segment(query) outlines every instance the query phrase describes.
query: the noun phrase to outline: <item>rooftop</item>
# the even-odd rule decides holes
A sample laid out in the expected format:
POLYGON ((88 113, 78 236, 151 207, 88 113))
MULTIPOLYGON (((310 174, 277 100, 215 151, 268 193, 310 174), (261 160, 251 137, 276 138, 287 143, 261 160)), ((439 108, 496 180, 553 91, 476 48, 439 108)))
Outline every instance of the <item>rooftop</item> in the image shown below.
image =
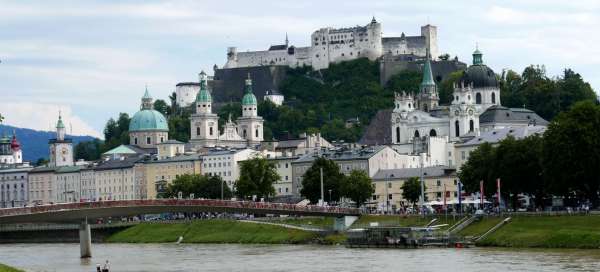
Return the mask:
POLYGON ((422 172, 424 177, 438 177, 447 176, 455 174, 456 170, 454 168, 450 168, 446 166, 436 166, 432 167, 416 168, 412 168, 392 169, 380 170, 374 175, 373 180, 376 181, 380 181, 390 179, 404 179, 412 177, 420 177, 422 172))
POLYGON ((312 152, 304 155, 294 162, 300 163, 305 162, 311 162, 320 156, 329 159, 336 161, 353 160, 363 160, 368 159, 372 157, 387 147, 388 146, 374 146, 370 147, 366 147, 358 149, 348 149, 338 148, 323 150, 318 153, 312 152))
POLYGON ((480 136, 471 138, 471 139, 456 146, 469 146, 478 145, 484 143, 497 143, 502 140, 510 136, 514 137, 516 139, 520 139, 536 134, 543 134, 547 127, 543 126, 527 126, 525 127, 516 127, 518 128, 508 127, 494 130, 482 133, 480 136))

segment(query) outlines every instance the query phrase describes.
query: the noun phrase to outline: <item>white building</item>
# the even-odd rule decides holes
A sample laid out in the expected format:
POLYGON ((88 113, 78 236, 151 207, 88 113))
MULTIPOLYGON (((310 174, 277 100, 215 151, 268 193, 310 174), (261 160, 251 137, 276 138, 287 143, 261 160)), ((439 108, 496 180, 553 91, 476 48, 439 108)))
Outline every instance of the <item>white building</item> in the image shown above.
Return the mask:
POLYGON ((74 156, 72 143, 72 139, 66 138, 66 129, 62 120, 62 117, 59 113, 59 118, 56 127, 56 138, 49 140, 50 155, 49 166, 53 166, 57 167, 64 166, 70 166, 74 165, 74 156))
POLYGON ((290 157, 286 156, 279 156, 281 157, 270 158, 269 161, 273 163, 277 172, 280 177, 280 179, 273 185, 277 196, 283 196, 292 195, 293 184, 293 178, 292 163, 300 157, 294 156, 290 157))
POLYGON ((290 46, 286 35, 285 44, 272 46, 266 51, 237 52, 235 47, 228 48, 227 55, 227 61, 224 68, 250 67, 269 65, 284 65, 292 67, 311 66, 315 70, 328 68, 329 64, 364 57, 374 60, 385 54, 398 55, 414 55, 424 57, 428 49, 434 59, 438 57, 437 30, 435 26, 428 25, 421 27, 421 35, 409 37, 403 34, 399 37, 382 37, 382 26, 373 18, 371 22, 365 26, 360 26, 336 29, 329 27, 318 29, 312 33, 309 47, 300 47, 290 46))
POLYGON ((53 189, 54 194, 53 201, 58 203, 75 202, 79 202, 81 199, 82 190, 81 175, 81 166, 64 166, 56 169, 54 174, 53 189))
POLYGON ((6 166, 10 166, 19 165, 23 163, 22 152, 20 144, 17 139, 15 133, 13 132, 12 140, 5 135, 0 138, 0 167, 6 166))
POLYGON ((11 167, 9 168, 0 168, 0 208, 19 207, 26 205, 29 199, 28 182, 28 173, 33 167, 11 167))
POLYGON ((219 176, 226 182, 229 187, 233 189, 234 185, 240 174, 240 162, 251 159, 255 157, 273 158, 280 154, 279 153, 266 151, 258 151, 248 148, 243 149, 219 150, 212 150, 203 155, 202 156, 202 162, 201 173, 204 175, 215 176, 219 176))
POLYGON ((275 90, 267 90, 264 96, 264 100, 272 102, 274 105, 279 106, 283 105, 284 100, 284 96, 282 94, 275 90))
POLYGON ((212 112, 212 98, 206 83, 206 77, 201 75, 200 80, 200 90, 196 98, 195 107, 195 112, 191 117, 190 123, 191 135, 190 143, 198 150, 217 146, 242 148, 250 146, 255 146, 259 144, 263 141, 263 127, 264 120, 257 113, 258 106, 256 98, 252 91, 252 81, 249 76, 245 83, 244 95, 242 99, 242 116, 238 117, 235 123, 229 118, 223 129, 223 133, 219 134, 218 123, 218 115, 212 112))
POLYGON ((177 84, 176 85, 176 92, 175 90, 176 98, 176 102, 178 106, 183 107, 187 107, 191 105, 195 102, 196 96, 200 89, 199 82, 182 82, 177 84))
POLYGON ((263 149, 280 152, 287 156, 298 156, 326 148, 326 149, 333 148, 333 145, 323 138, 320 133, 310 134, 302 133, 299 138, 276 141, 266 141, 261 144, 261 149, 263 149))
POLYGON ((136 172, 142 171, 140 163, 141 159, 137 157, 132 157, 113 160, 107 160, 102 162, 93 168, 94 172, 94 179, 96 195, 98 196, 98 200, 127 200, 136 199, 136 188, 139 184, 140 181, 136 179, 136 172))

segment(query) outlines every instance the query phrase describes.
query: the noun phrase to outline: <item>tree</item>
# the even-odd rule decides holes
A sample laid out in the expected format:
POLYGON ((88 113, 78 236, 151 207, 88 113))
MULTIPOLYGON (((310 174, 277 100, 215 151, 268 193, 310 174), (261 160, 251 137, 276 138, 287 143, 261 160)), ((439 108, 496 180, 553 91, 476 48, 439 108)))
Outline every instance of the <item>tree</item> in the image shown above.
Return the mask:
POLYGON ((74 149, 74 154, 76 160, 82 159, 88 161, 98 160, 100 158, 101 154, 102 143, 99 139, 95 139, 91 141, 80 142, 76 145, 74 149))
MULTIPOLYGON (((421 182, 419 178, 420 177, 411 177, 404 182, 401 187, 402 191, 402 197, 414 205, 415 205, 418 200, 420 199, 421 193, 421 182)), ((386 199, 387 201, 387 197, 386 195, 386 199)), ((426 188, 423 189, 426 190, 426 188)))
POLYGON ((313 203, 317 203, 321 197, 321 181, 320 169, 323 169, 323 182, 324 194, 330 190, 332 191, 331 196, 331 201, 339 201, 341 195, 343 195, 341 191, 341 186, 345 177, 340 171, 339 166, 334 161, 324 158, 317 158, 308 170, 304 173, 302 183, 301 195, 309 199, 313 203))
POLYGON ((462 76, 463 75, 463 71, 457 71, 449 74, 439 85, 438 92, 439 90, 439 100, 440 98, 439 104, 449 104, 453 101, 454 84, 458 84, 459 80, 462 76))
POLYGON ((275 164, 264 158, 257 156, 240 163, 240 176, 236 183, 236 194, 241 198, 245 198, 248 196, 255 196, 259 198, 265 198, 267 199, 271 196, 275 195, 275 191, 273 184, 281 178, 278 174, 275 168, 275 164))
POLYGON ((356 207, 360 207, 364 203, 372 196, 375 190, 373 185, 372 180, 365 171, 361 170, 352 170, 349 176, 344 178, 342 184, 341 190, 343 196, 349 198, 356 203, 356 207))
POLYGON ((48 164, 49 163, 48 159, 44 158, 38 158, 38 159, 35 164, 37 166, 43 166, 48 164))
POLYGON ((129 138, 128 134, 130 119, 128 113, 120 113, 119 117, 116 122, 113 118, 110 118, 105 126, 104 131, 105 140, 104 145, 102 149, 103 152, 107 151, 122 144, 129 144, 129 138))
POLYGON ((571 110, 561 113, 549 126, 544 136, 543 149, 543 169, 553 194, 568 195, 572 192, 584 196, 592 202, 595 208, 598 204, 598 192, 600 185, 600 107, 589 101, 576 103, 571 110))
POLYGON ((170 115, 171 111, 171 109, 167 103, 163 100, 162 99, 158 99, 154 101, 153 107, 154 109, 159 112, 166 116, 170 115))
POLYGON ((469 154, 469 158, 466 163, 463 164, 458 175, 465 191, 471 193, 480 191, 480 181, 484 180, 484 191, 487 195, 491 195, 495 190, 495 181, 497 177, 495 166, 496 166, 495 155, 496 149, 489 143, 483 143, 469 154))
POLYGON ((396 74, 389 79, 386 88, 394 91, 399 92, 403 91, 408 93, 417 94, 420 92, 420 86, 423 77, 421 72, 412 70, 404 70, 396 74))
POLYGON ((193 194, 195 198, 221 199, 221 190, 223 190, 223 199, 232 198, 232 193, 228 185, 224 182, 220 176, 196 175, 185 174, 174 179, 172 183, 168 184, 163 197, 169 198, 178 197, 179 191, 186 198, 193 194))

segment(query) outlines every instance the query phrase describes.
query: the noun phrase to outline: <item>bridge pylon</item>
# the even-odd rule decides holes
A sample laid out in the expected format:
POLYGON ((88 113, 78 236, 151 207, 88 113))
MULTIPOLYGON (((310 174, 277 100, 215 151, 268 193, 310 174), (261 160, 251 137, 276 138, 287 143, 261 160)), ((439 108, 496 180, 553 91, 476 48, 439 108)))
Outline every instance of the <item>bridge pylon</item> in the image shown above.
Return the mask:
POLYGON ((92 256, 91 253, 91 231, 90 226, 87 221, 87 217, 81 221, 79 229, 80 247, 80 257, 83 258, 89 258, 92 256))

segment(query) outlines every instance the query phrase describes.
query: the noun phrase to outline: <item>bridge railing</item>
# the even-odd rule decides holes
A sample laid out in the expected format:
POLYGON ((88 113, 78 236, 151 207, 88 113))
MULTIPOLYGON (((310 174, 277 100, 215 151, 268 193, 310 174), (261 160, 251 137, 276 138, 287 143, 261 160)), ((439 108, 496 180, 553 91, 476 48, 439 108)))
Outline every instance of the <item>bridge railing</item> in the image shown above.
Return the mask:
POLYGON ((236 209, 244 210, 281 211, 317 213, 325 213, 345 215, 355 215, 360 214, 360 210, 353 208, 327 207, 310 205, 302 206, 292 204, 264 202, 240 201, 205 199, 154 199, 150 200, 117 200, 90 202, 61 203, 55 204, 24 207, 0 209, 0 216, 5 216, 29 214, 40 213, 54 212, 66 210, 92 209, 103 208, 128 207, 157 206, 197 206, 221 208, 236 209))

